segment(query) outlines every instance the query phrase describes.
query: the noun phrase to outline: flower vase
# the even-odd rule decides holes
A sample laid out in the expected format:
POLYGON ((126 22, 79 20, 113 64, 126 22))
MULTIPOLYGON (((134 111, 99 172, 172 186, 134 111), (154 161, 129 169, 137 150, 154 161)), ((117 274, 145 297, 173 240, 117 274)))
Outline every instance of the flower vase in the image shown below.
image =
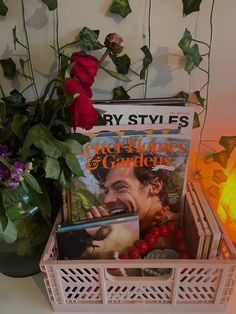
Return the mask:
POLYGON ((52 225, 52 221, 46 217, 42 215, 42 211, 36 206, 34 206, 27 194, 22 194, 20 202, 21 206, 16 216, 15 214, 15 219, 11 219, 12 225, 12 229, 15 233, 15 237, 14 241, 6 241, 3 239, 0 240, 0 272, 8 276, 15 277, 26 277, 40 272, 39 263, 42 254, 49 236, 52 225))

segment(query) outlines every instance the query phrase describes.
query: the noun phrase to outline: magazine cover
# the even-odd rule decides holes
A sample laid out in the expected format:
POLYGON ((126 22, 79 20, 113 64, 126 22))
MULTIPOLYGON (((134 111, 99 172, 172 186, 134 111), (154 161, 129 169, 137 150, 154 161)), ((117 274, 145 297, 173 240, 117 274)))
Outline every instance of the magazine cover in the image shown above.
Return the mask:
MULTIPOLYGON (((191 138, 191 131, 193 124, 194 112, 194 108, 190 106, 183 98, 149 98, 143 99, 115 100, 95 100, 94 106, 100 113, 103 119, 103 123, 110 126, 119 125, 128 125, 132 126, 144 124, 152 124, 156 125, 173 123, 177 123, 180 127, 184 129, 185 134, 188 134, 191 138)), ((84 129, 77 127, 76 133, 83 133, 84 129)))
MULTIPOLYGON (((165 124, 177 124, 181 129, 181 133, 185 135, 187 138, 191 138, 193 122, 194 114, 194 108, 189 106, 180 106, 175 103, 170 102, 165 105, 160 105, 150 104, 147 99, 145 104, 137 102, 131 103, 99 103, 94 105, 101 113, 105 124, 109 126, 120 125, 125 125, 134 126, 138 125, 147 124, 159 126, 165 124)), ((83 129, 77 128, 76 132, 80 133, 79 132, 83 133, 83 129)))
POLYGON ((78 223, 73 224, 59 225, 56 231, 56 235, 58 250, 58 259, 101 259, 112 258, 114 251, 121 251, 130 247, 139 239, 139 221, 137 213, 130 213, 130 214, 111 216, 94 219, 84 220, 78 223))
POLYGON ((178 220, 179 216, 186 174, 190 144, 190 139, 184 137, 179 134, 143 134, 145 135, 115 136, 93 137, 90 142, 84 144, 83 149, 83 153, 77 155, 82 169, 84 173, 84 177, 77 178, 74 185, 74 188, 67 191, 67 201, 71 214, 70 221, 75 221, 86 218, 96 218, 104 216, 137 212, 139 215, 141 232, 153 225, 158 224, 170 219, 178 220))

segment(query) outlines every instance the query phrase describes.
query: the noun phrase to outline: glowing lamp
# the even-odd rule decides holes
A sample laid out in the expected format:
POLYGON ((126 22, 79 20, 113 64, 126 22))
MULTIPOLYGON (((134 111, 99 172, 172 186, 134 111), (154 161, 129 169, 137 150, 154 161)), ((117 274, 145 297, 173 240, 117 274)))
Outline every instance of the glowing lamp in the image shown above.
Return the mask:
POLYGON ((235 163, 230 171, 230 172, 223 188, 219 201, 217 211, 217 213, 225 228, 232 241, 236 244, 236 163, 235 163))

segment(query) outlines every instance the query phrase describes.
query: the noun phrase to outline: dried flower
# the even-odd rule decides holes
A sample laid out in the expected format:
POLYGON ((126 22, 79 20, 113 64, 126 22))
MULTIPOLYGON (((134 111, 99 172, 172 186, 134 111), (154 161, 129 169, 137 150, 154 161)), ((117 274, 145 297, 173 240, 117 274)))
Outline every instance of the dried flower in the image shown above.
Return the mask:
POLYGON ((120 54, 122 51, 124 47, 124 43, 123 38, 116 33, 111 33, 107 35, 105 39, 104 44, 113 54, 120 54))

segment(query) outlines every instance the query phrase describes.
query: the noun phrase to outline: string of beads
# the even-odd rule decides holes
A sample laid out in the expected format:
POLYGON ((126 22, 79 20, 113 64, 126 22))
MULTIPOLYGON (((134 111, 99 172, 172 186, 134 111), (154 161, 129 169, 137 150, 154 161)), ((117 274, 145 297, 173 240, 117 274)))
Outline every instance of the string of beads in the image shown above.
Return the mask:
POLYGON ((175 239, 176 244, 174 249, 178 252, 181 259, 189 259, 190 257, 187 251, 187 244, 185 239, 184 232, 183 228, 179 228, 174 221, 169 221, 159 226, 154 226, 150 228, 148 232, 143 239, 138 240, 127 252, 114 252, 114 258, 119 259, 137 259, 141 258, 145 255, 151 250, 152 250, 157 241, 161 237, 167 237, 173 235, 175 239))

